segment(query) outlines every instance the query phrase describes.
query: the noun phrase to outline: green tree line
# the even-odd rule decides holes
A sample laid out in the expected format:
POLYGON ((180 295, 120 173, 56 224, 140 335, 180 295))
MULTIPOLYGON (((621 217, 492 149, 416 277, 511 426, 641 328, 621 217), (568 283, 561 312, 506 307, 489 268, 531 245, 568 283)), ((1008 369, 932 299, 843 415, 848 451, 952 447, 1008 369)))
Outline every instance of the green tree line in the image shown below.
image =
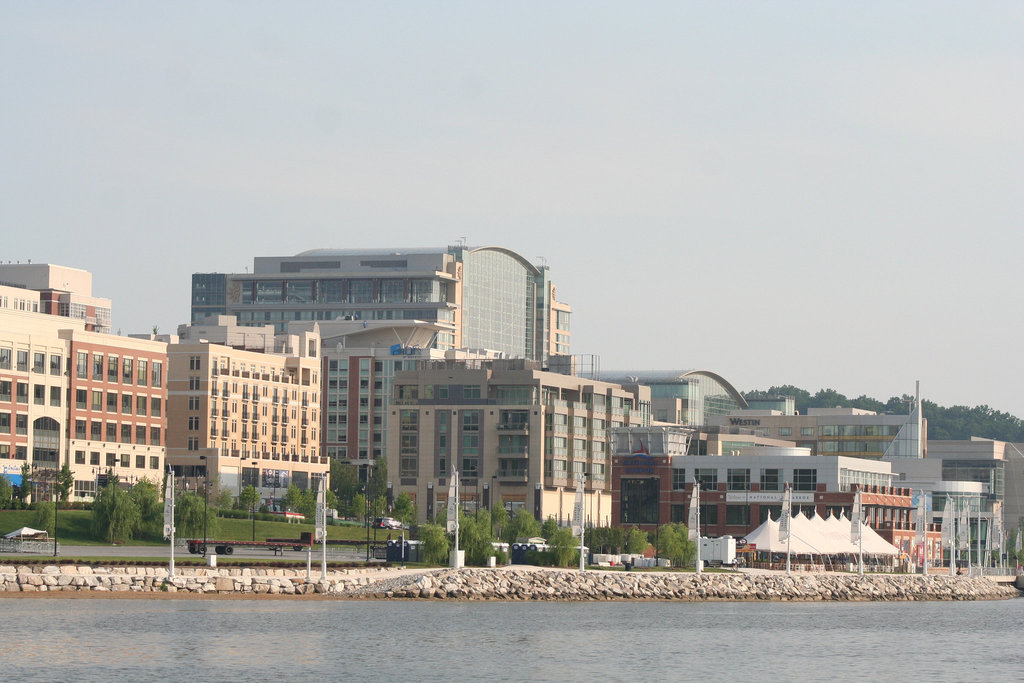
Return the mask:
MULTIPOLYGON (((966 440, 973 436, 1013 442, 1024 442, 1024 421, 1008 413, 996 410, 986 405, 972 407, 957 405, 947 407, 922 399, 923 416, 927 421, 929 439, 946 440, 966 440)), ((792 385, 773 386, 766 390, 753 390, 744 394, 747 399, 767 398, 774 396, 794 397, 797 411, 805 415, 808 408, 823 408, 846 407, 870 410, 878 413, 907 414, 914 400, 911 395, 894 396, 884 402, 866 395, 850 398, 833 389, 820 389, 814 394, 792 385)))

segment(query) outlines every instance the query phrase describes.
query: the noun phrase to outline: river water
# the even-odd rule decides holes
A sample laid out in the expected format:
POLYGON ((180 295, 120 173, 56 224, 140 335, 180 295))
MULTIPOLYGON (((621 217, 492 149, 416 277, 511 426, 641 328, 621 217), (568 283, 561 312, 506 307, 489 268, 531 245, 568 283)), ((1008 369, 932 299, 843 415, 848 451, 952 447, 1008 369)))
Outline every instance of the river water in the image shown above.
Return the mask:
POLYGON ((216 680, 512 681, 843 680, 987 681, 1018 679, 1023 671, 1024 600, 944 603, 662 603, 632 602, 570 603, 367 601, 0 598, 0 640, 3 680, 119 681, 216 680))

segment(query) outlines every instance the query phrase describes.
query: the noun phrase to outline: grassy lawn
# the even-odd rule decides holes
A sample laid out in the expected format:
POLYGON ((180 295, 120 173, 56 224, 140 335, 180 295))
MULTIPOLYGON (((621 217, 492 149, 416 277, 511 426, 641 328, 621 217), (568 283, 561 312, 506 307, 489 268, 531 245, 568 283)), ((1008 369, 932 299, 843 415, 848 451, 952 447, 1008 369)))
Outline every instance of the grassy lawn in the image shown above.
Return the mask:
MULTIPOLYGON (((58 542, 65 545, 109 545, 106 541, 93 539, 91 531, 91 512, 78 510, 60 510, 57 519, 58 542)), ((298 539, 303 532, 314 532, 314 524, 307 524, 257 520, 255 526, 256 541, 264 541, 268 538, 298 539)), ((251 520, 220 518, 217 520, 219 528, 216 533, 210 533, 210 537, 219 540, 252 540, 253 525, 251 520)), ((0 536, 23 526, 34 527, 36 512, 32 510, 0 510, 0 536)), ((328 526, 328 539, 366 541, 366 527, 346 524, 328 526)), ((163 539, 135 539, 125 544, 137 546, 159 546, 167 544, 163 539)), ((401 532, 377 529, 375 534, 378 541, 386 540, 390 532, 392 539, 398 539, 401 532)), ((374 530, 370 529, 370 540, 374 540, 374 530)))

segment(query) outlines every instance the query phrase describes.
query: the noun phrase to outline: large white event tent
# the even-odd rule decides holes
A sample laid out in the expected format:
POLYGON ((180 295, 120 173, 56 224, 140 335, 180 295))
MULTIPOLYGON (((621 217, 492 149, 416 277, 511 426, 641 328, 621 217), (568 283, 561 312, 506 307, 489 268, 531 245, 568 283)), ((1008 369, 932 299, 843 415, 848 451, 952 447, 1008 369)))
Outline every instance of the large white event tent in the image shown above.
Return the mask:
MULTIPOLYGON (((859 546, 850 541, 851 522, 844 517, 823 519, 816 514, 811 519, 802 514, 794 515, 791 521, 792 537, 791 542, 779 541, 779 522, 774 520, 769 516, 764 523, 745 537, 747 542, 756 546, 758 552, 786 553, 788 545, 791 555, 856 555, 859 551, 859 546)), ((886 541, 865 523, 863 527, 863 551, 865 555, 874 555, 897 556, 900 550, 886 541)))

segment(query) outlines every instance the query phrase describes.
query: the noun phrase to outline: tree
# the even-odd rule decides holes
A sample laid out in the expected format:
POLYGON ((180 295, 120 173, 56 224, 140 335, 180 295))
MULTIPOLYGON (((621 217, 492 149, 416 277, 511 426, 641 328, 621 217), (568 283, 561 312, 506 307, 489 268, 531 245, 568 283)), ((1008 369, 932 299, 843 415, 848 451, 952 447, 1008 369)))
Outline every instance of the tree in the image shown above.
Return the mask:
POLYGON ((546 539, 550 539, 558 529, 559 527, 554 517, 549 516, 542 525, 540 535, 546 539))
POLYGON ((239 505, 242 509, 249 510, 254 510, 259 500, 259 494, 256 488, 252 485, 248 485, 243 488, 238 498, 239 505))
POLYGON ((354 516, 358 513, 353 509, 354 498, 359 489, 359 478, 357 468, 341 459, 332 457, 330 467, 330 476, 331 490, 334 491, 340 502, 339 511, 345 516, 354 516))
POLYGON ((41 530, 45 530, 52 535, 54 534, 55 520, 55 512, 53 504, 47 503, 45 504, 37 504, 36 508, 36 512, 33 523, 34 527, 41 530))
POLYGON ((448 536, 443 527, 436 524, 425 524, 418 527, 419 540, 422 541, 423 561, 428 564, 441 565, 447 565, 450 547, 448 536))
POLYGON ((108 481, 108 485, 99 490, 93 504, 92 519, 92 531, 94 537, 111 543, 131 540, 141 525, 142 519, 138 506, 129 493, 121 489, 118 481, 114 478, 108 481))
POLYGON ((541 530, 541 526, 532 515, 524 509, 520 508, 513 517, 511 521, 505 526, 503 540, 511 544, 521 538, 527 538, 540 536, 541 530))
POLYGON ((415 507, 408 493, 401 493, 395 500, 392 512, 392 516, 404 524, 409 525, 415 521, 416 514, 415 507))
POLYGON ((367 497, 361 494, 357 494, 352 497, 352 516, 365 522, 369 516, 369 511, 367 508, 367 497))
POLYGON ((65 463, 59 471, 57 482, 57 488, 59 499, 61 503, 67 503, 73 490, 74 480, 74 476, 68 464, 65 463))
POLYGON ((22 480, 18 490, 19 491, 18 496, 22 503, 26 502, 28 498, 32 493, 34 487, 34 483, 32 479, 32 471, 28 463, 23 463, 21 470, 21 474, 22 480))
MULTIPOLYGON (((204 533, 204 499, 199 495, 194 493, 187 492, 177 495, 175 505, 175 526, 178 534, 186 538, 202 538, 204 533)), ((219 529, 219 522, 214 509, 207 506, 206 521, 206 531, 207 537, 215 537, 219 529)))
POLYGON ((548 544, 553 555, 556 566, 563 567, 571 566, 577 563, 579 559, 579 550, 577 538, 572 533, 571 528, 558 528, 547 540, 548 544))
POLYGON ((302 502, 302 492, 295 483, 291 483, 284 494, 281 499, 281 503, 286 511, 296 511, 302 502))
POLYGON ((466 565, 483 566, 487 564, 488 558, 495 554, 493 546, 490 525, 490 516, 488 511, 481 509, 472 515, 460 514, 459 534, 460 538, 460 548, 465 551, 466 565))
POLYGON ((379 498, 386 498, 388 473, 386 459, 382 457, 377 457, 374 462, 367 487, 367 496, 372 500, 379 498))
POLYGON ((160 501, 160 495, 156 486, 148 480, 141 480, 133 487, 130 493, 132 499, 138 508, 140 517, 140 525, 139 530, 142 534, 158 540, 162 535, 163 513, 163 506, 160 501))
POLYGON ((658 553, 670 560, 675 567, 684 567, 693 563, 696 557, 697 547, 696 543, 690 540, 687 527, 681 523, 671 523, 660 527, 658 537, 658 553))
POLYGON ((642 554, 647 548, 649 543, 647 534, 634 525, 626 534, 625 538, 626 552, 630 554, 642 554))
POLYGON ((491 526, 493 530, 493 535, 497 538, 502 538, 503 531, 509 520, 508 512, 501 504, 493 505, 490 511, 491 521, 491 526))
POLYGON ((7 507, 9 506, 13 496, 13 488, 7 477, 0 473, 0 507, 7 507))

